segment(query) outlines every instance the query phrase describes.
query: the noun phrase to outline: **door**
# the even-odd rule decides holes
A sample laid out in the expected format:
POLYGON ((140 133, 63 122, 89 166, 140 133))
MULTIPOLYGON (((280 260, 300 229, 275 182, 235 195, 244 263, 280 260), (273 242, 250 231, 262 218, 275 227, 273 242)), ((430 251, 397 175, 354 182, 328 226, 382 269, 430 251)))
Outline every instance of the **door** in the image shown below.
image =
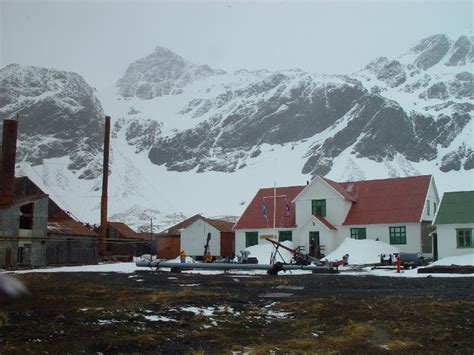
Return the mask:
POLYGON ((227 232, 221 232, 220 241, 221 256, 224 257, 232 257, 234 254, 235 237, 235 233, 227 232))
POLYGON ((433 254, 433 258, 434 260, 438 260, 438 248, 437 237, 437 233, 433 233, 432 236, 433 254))
POLYGON ((314 257, 319 258, 321 254, 320 241, 320 235, 319 231, 310 231, 309 234, 309 255, 314 257))
POLYGON ((11 265, 12 249, 10 248, 6 248, 5 251, 5 266, 9 266, 11 265))

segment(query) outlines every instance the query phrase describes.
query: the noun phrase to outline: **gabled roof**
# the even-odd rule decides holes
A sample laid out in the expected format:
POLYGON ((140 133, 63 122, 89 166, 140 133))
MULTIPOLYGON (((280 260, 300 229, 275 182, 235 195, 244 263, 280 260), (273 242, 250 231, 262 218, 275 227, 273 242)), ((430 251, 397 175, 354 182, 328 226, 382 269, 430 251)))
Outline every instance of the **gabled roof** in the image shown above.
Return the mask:
POLYGON ((193 216, 165 230, 159 233, 159 236, 171 236, 176 235, 176 236, 181 234, 181 230, 186 228, 192 224, 199 219, 201 219, 208 223, 221 232, 232 232, 233 223, 224 220, 207 218, 199 214, 193 216))
POLYGON ((199 218, 203 217, 199 214, 197 214, 173 226, 166 229, 159 233, 160 236, 180 235, 180 230, 186 228, 199 218))
POLYGON ((233 229, 258 229, 273 228, 274 204, 274 196, 276 192, 275 228, 291 228, 295 227, 295 206, 293 202, 294 198, 303 190, 305 186, 291 186, 287 187, 268 188, 263 188, 259 190, 251 202, 235 225, 233 229), (262 213, 265 208, 266 216, 262 213))
POLYGON ((221 232, 233 232, 233 227, 234 223, 223 220, 206 218, 203 217, 203 219, 214 227, 221 232))
POLYGON ((448 192, 444 194, 435 218, 434 225, 447 224, 474 223, 474 191, 462 191, 458 192, 448 192))
POLYGON ((98 234, 91 229, 72 219, 49 219, 48 222, 48 234, 54 234, 74 236, 85 236, 98 237, 98 234))
POLYGON ((420 222, 426 198, 431 181, 431 174, 422 176, 363 181, 339 183, 343 188, 350 191, 350 194, 357 200, 353 204, 343 224, 348 225, 380 224, 391 223, 412 223, 420 222))
MULTIPOLYGON (((333 181, 324 177, 321 177, 323 181, 324 180, 326 182, 341 195, 346 199, 350 201, 356 201, 356 200, 353 195, 351 195, 350 191, 347 190, 353 190, 350 188, 347 189, 344 187, 339 183, 333 181)), ((349 184, 348 188, 350 186, 349 184)))
POLYGON ((114 229, 126 238, 133 238, 138 239, 139 237, 138 233, 137 233, 124 223, 120 222, 107 222, 109 228, 113 228, 114 229))
POLYGON ((69 213, 61 208, 50 196, 46 194, 27 176, 15 177, 14 184, 14 202, 23 201, 47 197, 48 199, 48 234, 54 234, 97 237, 98 234, 85 225, 71 217, 69 213))
POLYGON ((14 206, 22 205, 28 203, 45 198, 48 198, 48 195, 44 194, 40 194, 36 195, 20 197, 14 197, 11 203, 6 204, 4 205, 0 205, 0 210, 3 210, 8 209, 14 206))
POLYGON ((327 219, 321 216, 315 215, 313 216, 316 218, 324 225, 330 230, 337 230, 327 219))

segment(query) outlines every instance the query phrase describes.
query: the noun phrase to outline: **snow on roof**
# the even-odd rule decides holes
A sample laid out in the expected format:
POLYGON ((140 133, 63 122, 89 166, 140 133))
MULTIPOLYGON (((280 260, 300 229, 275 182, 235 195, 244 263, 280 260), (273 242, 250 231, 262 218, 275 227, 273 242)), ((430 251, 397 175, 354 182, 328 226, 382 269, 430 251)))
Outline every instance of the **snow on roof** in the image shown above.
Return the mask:
POLYGON ((368 264, 380 262, 380 255, 385 254, 398 253, 399 249, 384 242, 365 239, 366 240, 359 240, 348 238, 347 237, 339 247, 324 258, 332 261, 335 260, 340 260, 345 254, 349 254, 349 265, 360 264, 368 264))

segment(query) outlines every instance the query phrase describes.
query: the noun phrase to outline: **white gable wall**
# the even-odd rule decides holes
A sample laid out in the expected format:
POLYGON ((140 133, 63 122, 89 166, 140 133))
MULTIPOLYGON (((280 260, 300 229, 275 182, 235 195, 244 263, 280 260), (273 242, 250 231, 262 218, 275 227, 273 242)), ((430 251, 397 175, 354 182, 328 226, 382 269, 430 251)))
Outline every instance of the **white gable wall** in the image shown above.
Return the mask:
MULTIPOLYGON (((457 256, 470 254, 474 254, 474 247, 468 248, 457 248, 457 240, 456 229, 470 229, 474 231, 474 223, 470 223, 468 224, 440 224, 436 226, 437 232, 438 254, 438 258, 453 256, 457 256)), ((474 238, 471 235, 471 239, 474 238)))
POLYGON ((324 250, 321 250, 321 253, 328 254, 336 248, 337 242, 336 238, 336 234, 334 230, 330 230, 326 227, 318 220, 314 216, 309 221, 297 230, 298 238, 298 242, 295 241, 295 246, 304 246, 304 253, 309 253, 309 232, 319 232, 320 246, 324 246, 324 250))
POLYGON ((295 200, 296 220, 296 226, 302 226, 312 217, 312 200, 319 199, 326 199, 326 219, 335 226, 340 225, 343 223, 351 206, 351 202, 346 200, 330 186, 320 178, 318 176, 309 184, 295 200))
POLYGON ((434 181, 432 177, 431 181, 425 201, 422 215, 421 220, 426 221, 432 221, 434 220, 435 212, 435 203, 436 205, 436 211, 439 207, 439 198, 436 187, 434 181), (428 200, 430 205, 429 210, 429 215, 428 212, 428 200))
POLYGON ((181 233, 181 249, 185 251, 188 256, 203 256, 205 246, 208 233, 211 233, 211 239, 209 243, 210 251, 213 256, 220 256, 220 231, 202 219, 197 219, 196 221, 184 229, 181 233))

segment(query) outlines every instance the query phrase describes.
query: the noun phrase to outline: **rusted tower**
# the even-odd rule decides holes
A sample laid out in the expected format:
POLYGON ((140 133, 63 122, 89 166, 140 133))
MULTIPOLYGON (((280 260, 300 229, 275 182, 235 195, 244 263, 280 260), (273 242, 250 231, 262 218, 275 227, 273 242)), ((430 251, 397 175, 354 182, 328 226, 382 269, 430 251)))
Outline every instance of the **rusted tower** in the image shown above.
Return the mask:
POLYGON ((101 207, 101 215, 100 236, 100 240, 99 251, 102 256, 106 255, 107 246, 106 242, 107 238, 107 217, 108 195, 108 185, 109 163, 110 136, 110 115, 105 117, 104 141, 103 172, 102 186, 101 207))

